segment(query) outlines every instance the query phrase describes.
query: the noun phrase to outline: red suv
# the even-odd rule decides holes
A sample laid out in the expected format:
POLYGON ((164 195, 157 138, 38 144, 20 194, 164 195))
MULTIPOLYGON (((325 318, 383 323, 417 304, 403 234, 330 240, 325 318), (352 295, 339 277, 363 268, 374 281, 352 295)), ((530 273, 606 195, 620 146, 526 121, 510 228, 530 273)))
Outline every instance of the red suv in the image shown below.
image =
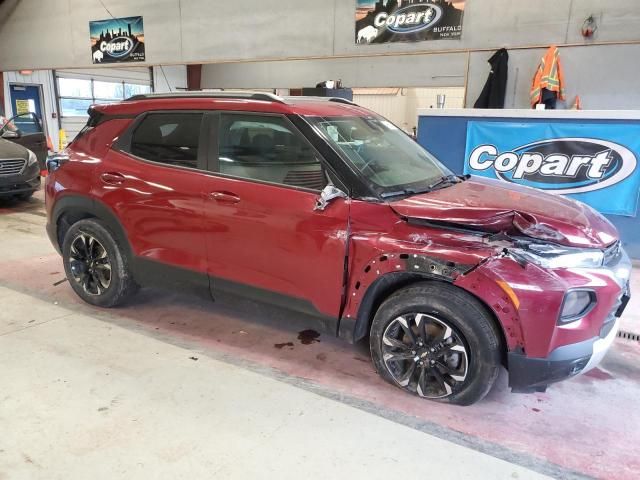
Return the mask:
POLYGON ((585 371, 597 364, 616 336, 618 320, 629 298, 630 261, 621 247, 615 228, 599 214, 580 202, 500 181, 455 175, 393 124, 370 111, 342 99, 283 98, 263 93, 223 93, 138 96, 117 104, 92 106, 88 123, 62 156, 50 158, 46 189, 48 235, 62 256, 69 283, 82 300, 105 308, 120 304, 141 285, 160 284, 215 296, 222 290, 281 305, 321 318, 328 330, 352 343, 369 336, 373 365, 384 379, 420 397, 469 405, 488 393, 502 365, 507 367, 513 391, 542 391, 550 384, 585 371))

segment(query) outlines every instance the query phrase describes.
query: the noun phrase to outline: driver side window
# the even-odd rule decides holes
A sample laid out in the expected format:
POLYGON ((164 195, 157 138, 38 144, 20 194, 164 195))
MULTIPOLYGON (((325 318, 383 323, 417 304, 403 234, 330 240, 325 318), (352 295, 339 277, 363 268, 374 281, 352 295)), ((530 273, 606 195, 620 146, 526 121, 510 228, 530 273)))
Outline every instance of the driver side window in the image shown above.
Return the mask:
POLYGON ((326 186, 328 182, 317 153, 306 139, 283 117, 275 115, 243 114, 221 114, 219 137, 219 170, 221 174, 320 191, 326 186))

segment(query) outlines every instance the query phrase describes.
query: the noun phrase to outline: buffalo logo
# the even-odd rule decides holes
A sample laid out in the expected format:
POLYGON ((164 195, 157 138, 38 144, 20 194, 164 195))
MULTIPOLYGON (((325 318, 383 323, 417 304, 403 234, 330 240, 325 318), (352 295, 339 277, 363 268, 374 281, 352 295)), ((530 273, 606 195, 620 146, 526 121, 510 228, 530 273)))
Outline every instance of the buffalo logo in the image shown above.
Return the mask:
POLYGON ((377 15, 374 20, 374 27, 379 29, 383 27, 394 33, 404 34, 417 32, 431 28, 438 24, 442 18, 443 14, 443 9, 439 5, 429 4, 417 4, 401 8, 390 14, 382 12, 377 15))
POLYGON ((631 175, 635 169, 637 162, 635 155, 628 148, 613 142, 587 138, 559 138, 528 144, 500 154, 494 145, 480 145, 473 150, 469 159, 469 165, 472 170, 482 171, 493 168, 499 178, 511 182, 564 194, 584 193, 601 189, 617 184, 631 175))
POLYGON ((107 42, 108 41, 102 41, 100 45, 100 52, 106 52, 110 56, 115 58, 119 58, 127 56, 134 48, 134 42, 130 38, 123 36, 119 36, 121 37, 116 37, 107 42))

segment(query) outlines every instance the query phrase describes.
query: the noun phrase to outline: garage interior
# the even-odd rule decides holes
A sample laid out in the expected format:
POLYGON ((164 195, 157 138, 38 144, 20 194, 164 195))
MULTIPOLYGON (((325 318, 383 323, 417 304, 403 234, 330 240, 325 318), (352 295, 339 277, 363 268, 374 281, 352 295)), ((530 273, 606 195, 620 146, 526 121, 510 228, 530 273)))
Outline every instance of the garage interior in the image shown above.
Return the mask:
MULTIPOLYGON (((613 225, 633 265, 629 280, 630 300, 617 322, 615 339, 599 366, 537 392, 511 393, 506 367, 484 399, 465 407, 430 401, 406 393, 379 376, 371 361, 369 336, 353 345, 332 333, 315 317, 230 293, 217 294, 215 301, 172 290, 146 286, 122 307, 102 308, 84 303, 70 286, 61 257, 47 235, 48 213, 45 186, 51 173, 45 160, 41 165, 42 186, 27 199, 0 194, 0 362, 0 480, 66 478, 384 478, 409 475, 443 478, 483 478, 640 479, 640 414, 636 407, 640 392, 640 224, 636 212, 615 211, 614 202, 637 206, 639 190, 631 186, 623 197, 600 197, 596 205, 587 202, 613 225)), ((473 124, 488 120, 520 124, 578 124, 597 139, 596 123, 633 131, 640 121, 639 59, 640 53, 640 6, 634 0, 537 0, 395 1, 245 0, 233 3, 198 0, 125 1, 121 0, 5 0, 0 2, 0 126, 15 116, 34 113, 40 121, 47 159, 69 151, 89 120, 88 109, 146 95, 274 95, 286 102, 305 97, 305 90, 328 89, 327 98, 348 91, 349 101, 384 117, 432 153, 457 176, 467 174, 473 124), (359 40, 354 25, 379 3, 381 8, 408 9, 425 4, 464 10, 459 38, 380 42, 359 40), (90 22, 143 16, 144 60, 124 63, 97 61, 92 52, 90 22), (549 45, 559 47, 565 82, 564 99, 554 111, 531 108, 531 81, 549 45), (473 108, 491 72, 488 61, 502 47, 509 51, 509 71, 503 89, 503 106, 487 110, 473 108)), ((640 176, 640 165, 625 177, 640 176)))

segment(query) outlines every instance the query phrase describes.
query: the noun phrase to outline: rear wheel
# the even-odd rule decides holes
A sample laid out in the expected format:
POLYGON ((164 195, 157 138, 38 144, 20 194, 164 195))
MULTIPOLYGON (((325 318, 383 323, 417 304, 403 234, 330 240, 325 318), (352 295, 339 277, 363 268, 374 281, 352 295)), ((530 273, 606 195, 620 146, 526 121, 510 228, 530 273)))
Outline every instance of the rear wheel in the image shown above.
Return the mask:
POLYGON ((387 299, 379 308, 373 321, 370 338, 370 344, 374 365, 384 379, 413 394, 427 399, 463 405, 469 405, 483 398, 491 388, 499 372, 501 356, 500 334, 487 309, 475 298, 454 286, 437 282, 423 282, 400 290, 387 299))
POLYGON ((98 221, 93 219, 86 219, 73 224, 65 234, 62 251, 65 270, 68 281, 76 293, 87 303, 103 307, 113 307, 122 303, 138 289, 130 273, 127 257, 124 250, 109 230, 98 221))

